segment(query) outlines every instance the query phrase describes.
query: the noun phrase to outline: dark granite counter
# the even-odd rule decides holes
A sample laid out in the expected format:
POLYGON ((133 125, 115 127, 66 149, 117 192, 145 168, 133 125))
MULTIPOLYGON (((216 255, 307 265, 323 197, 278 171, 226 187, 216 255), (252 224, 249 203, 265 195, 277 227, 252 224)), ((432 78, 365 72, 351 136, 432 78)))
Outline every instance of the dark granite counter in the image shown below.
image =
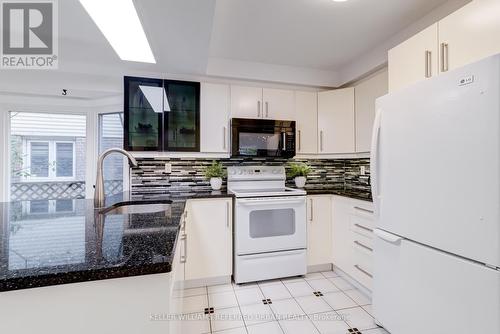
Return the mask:
POLYGON ((360 200, 372 202, 371 192, 364 191, 360 191, 353 189, 350 190, 325 188, 323 189, 305 189, 308 195, 335 195, 347 197, 360 200))
POLYGON ((115 214, 104 215, 101 209, 95 209, 93 200, 68 200, 64 199, 0 203, 0 291, 5 291, 105 279, 170 272, 182 214, 187 200, 192 199, 233 197, 225 192, 171 193, 133 196, 126 192, 106 198, 106 208, 130 202, 142 204, 171 203, 169 210, 155 213, 115 214))

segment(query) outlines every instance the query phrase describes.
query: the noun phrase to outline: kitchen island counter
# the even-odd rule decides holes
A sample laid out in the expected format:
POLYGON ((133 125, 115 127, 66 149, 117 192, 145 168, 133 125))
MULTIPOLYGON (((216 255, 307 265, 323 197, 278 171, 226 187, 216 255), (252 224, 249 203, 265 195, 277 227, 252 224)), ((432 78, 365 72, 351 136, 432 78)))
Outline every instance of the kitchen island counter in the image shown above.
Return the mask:
POLYGON ((226 192, 207 192, 170 193, 134 196, 127 192, 120 193, 106 198, 105 208, 119 206, 126 203, 145 204, 171 203, 168 210, 153 213, 103 214, 103 209, 95 209, 93 200, 77 199, 73 200, 63 199, 27 201, 0 203, 0 291, 6 291, 81 282, 170 272, 183 211, 187 200, 193 199, 233 197, 226 192))

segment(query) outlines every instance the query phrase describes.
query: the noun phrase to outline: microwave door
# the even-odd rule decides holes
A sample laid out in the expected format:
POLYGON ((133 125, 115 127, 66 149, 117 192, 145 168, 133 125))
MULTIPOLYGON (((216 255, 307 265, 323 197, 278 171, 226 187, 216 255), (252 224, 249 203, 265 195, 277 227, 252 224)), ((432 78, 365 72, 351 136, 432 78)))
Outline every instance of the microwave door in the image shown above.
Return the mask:
POLYGON ((281 151, 282 144, 280 134, 272 132, 271 133, 257 132, 248 132, 240 131, 238 134, 238 151, 239 155, 246 156, 279 156, 281 151))

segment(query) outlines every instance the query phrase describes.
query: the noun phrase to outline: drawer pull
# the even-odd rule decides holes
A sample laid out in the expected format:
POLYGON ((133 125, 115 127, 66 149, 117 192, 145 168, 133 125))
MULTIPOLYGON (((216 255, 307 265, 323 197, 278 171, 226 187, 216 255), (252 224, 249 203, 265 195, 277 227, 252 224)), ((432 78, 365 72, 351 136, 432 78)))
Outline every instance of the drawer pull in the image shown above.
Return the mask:
POLYGON ((358 265, 357 264, 353 266, 355 267, 355 268, 366 275, 371 278, 373 278, 373 275, 369 273, 363 269, 358 265))
POLYGON ((375 212, 372 210, 370 210, 355 206, 354 209, 360 211, 372 214, 375 212))
POLYGON ((366 227, 357 223, 355 223, 354 226, 358 227, 364 230, 371 232, 373 232, 373 229, 366 227))
POLYGON ((373 252, 373 248, 367 246, 356 240, 355 242, 354 240, 354 244, 355 244, 372 252, 373 252))

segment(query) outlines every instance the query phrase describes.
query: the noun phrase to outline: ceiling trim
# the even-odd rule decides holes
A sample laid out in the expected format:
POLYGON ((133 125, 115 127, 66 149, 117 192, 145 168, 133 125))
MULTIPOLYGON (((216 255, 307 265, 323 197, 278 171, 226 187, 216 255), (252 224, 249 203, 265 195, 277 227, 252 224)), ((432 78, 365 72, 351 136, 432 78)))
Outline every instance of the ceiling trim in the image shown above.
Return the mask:
POLYGON ((315 69, 282 65, 243 61, 223 58, 210 57, 208 60, 207 70, 206 74, 210 76, 231 78, 247 80, 274 82, 301 85, 320 87, 336 87, 339 83, 339 77, 337 72, 333 71, 327 71, 315 69))

